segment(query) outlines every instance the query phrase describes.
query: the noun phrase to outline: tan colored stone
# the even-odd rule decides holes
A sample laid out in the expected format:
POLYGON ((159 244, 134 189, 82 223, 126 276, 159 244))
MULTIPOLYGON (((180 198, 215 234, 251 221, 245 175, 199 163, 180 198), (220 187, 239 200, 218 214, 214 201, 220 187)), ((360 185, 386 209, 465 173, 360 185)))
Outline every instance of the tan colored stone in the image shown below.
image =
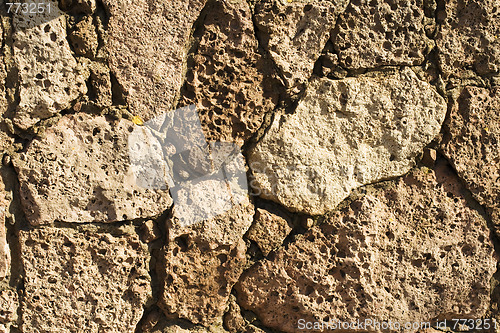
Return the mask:
MULTIPOLYGON (((332 214, 320 225, 314 227, 287 247, 279 250, 273 259, 265 259, 245 273, 236 287, 240 306, 256 313, 264 325, 286 332, 296 332, 299 318, 308 321, 354 321, 369 318, 380 321, 422 322, 437 318, 481 318, 486 315, 490 302, 490 281, 496 270, 497 262, 486 221, 462 196, 464 189, 448 165, 438 165, 435 172, 427 168, 418 169, 390 184, 358 199, 345 208, 332 214)), ((380 332, 372 327, 370 331, 380 332)))
POLYGON ((140 237, 143 242, 148 243, 149 243, 161 237, 161 234, 159 229, 155 222, 151 220, 150 220, 143 222, 139 229, 140 237))
POLYGON ((498 0, 474 0, 468 1, 450 0, 444 2, 445 8, 437 14, 438 21, 441 25, 436 40, 440 65, 445 77, 454 76, 460 77, 464 70, 471 67, 481 74, 500 72, 500 17, 497 13, 500 9, 498 0))
POLYGON ((241 310, 237 302, 235 296, 231 295, 229 304, 228 309, 223 318, 224 327, 230 332, 234 333, 239 332, 244 332, 247 324, 241 314, 241 310))
POLYGON ((19 174, 21 199, 26 216, 32 225, 48 224, 55 221, 72 222, 112 222, 157 216, 168 208, 173 203, 167 190, 150 190, 137 185, 130 163, 129 154, 128 137, 134 127, 133 123, 124 119, 112 123, 104 117, 80 113, 65 116, 55 125, 46 131, 44 138, 36 139, 31 142, 26 151, 13 161, 19 174))
POLYGON ((418 79, 411 70, 405 69, 396 73, 373 77, 352 77, 341 80, 317 79, 312 80, 306 94, 299 103, 294 114, 277 116, 265 136, 249 153, 249 165, 254 177, 251 184, 256 194, 279 203, 293 211, 299 211, 314 215, 320 215, 332 210, 357 187, 404 174, 410 170, 417 155, 440 131, 446 112, 446 103, 431 85, 418 79))
POLYGON ((268 209, 257 208, 255 213, 254 222, 248 231, 247 238, 256 242, 265 257, 273 250, 280 246, 291 231, 293 229, 290 216, 288 216, 285 212, 276 210, 269 211, 268 209))
POLYGON ((257 2, 255 8, 255 20, 260 39, 281 72, 287 87, 294 93, 298 92, 297 88, 305 84, 311 75, 316 61, 319 57, 330 35, 330 31, 334 28, 338 14, 344 11, 349 1, 344 0, 330 0, 297 1, 264 0, 257 2))
POLYGON ((209 220, 191 226, 187 229, 169 229, 169 243, 163 250, 161 264, 157 266, 158 273, 163 283, 163 290, 160 298, 159 305, 167 315, 174 315, 188 320, 196 324, 210 325, 223 315, 232 288, 243 271, 246 261, 245 253, 246 247, 242 238, 252 221, 254 211, 253 206, 248 200, 244 203, 237 205, 227 212, 209 220))
POLYGON ((90 14, 94 13, 96 9, 96 0, 60 0, 61 9, 69 11, 72 13, 77 14, 81 13, 90 14))
POLYGON ((107 107, 111 106, 113 103, 112 86, 110 72, 109 68, 105 65, 101 63, 97 62, 92 62, 89 67, 90 71, 90 83, 92 88, 91 95, 98 106, 107 107))
POLYGON ((69 35, 69 39, 74 49, 76 54, 84 56, 91 58, 95 56, 97 51, 98 45, 98 38, 96 30, 93 24, 93 20, 92 16, 86 16, 79 22, 75 26, 73 30, 69 35))
POLYGON ((218 322, 208 327, 204 327, 199 325, 194 325, 190 323, 182 322, 172 322, 167 320, 163 320, 150 332, 155 333, 227 333, 227 331, 222 327, 222 323, 218 322))
POLYGON ((426 35, 424 28, 424 13, 423 2, 419 0, 408 1, 404 0, 360 0, 358 1, 351 1, 345 13, 340 16, 338 23, 338 33, 332 36, 334 46, 339 56, 340 63, 343 67, 351 69, 368 68, 373 68, 386 65, 418 65, 423 62, 428 48, 432 48, 432 42, 426 35))
POLYGON ((81 95, 87 92, 84 74, 73 55, 66 37, 66 19, 63 12, 59 9, 57 1, 47 0, 45 4, 50 4, 50 13, 46 9, 43 14, 15 14, 13 20, 14 34, 13 38, 14 60, 19 73, 19 91, 20 101, 14 119, 14 123, 21 128, 25 129, 31 127, 40 120, 53 116, 59 112, 70 107, 72 102, 81 95))
MULTIPOLYGON (((0 111, 0 115, 3 115, 6 110, 7 112, 8 104, 6 97, 6 85, 5 83, 7 76, 6 70, 4 62, 4 53, 2 52, 0 56, 0 111)), ((2 25, 0 21, 0 45, 3 45, 3 39, 4 31, 2 25)))
POLYGON ((125 97, 132 113, 148 120, 174 108, 174 98, 182 84, 185 61, 187 53, 189 36, 194 23, 204 5, 206 0, 166 0, 156 1, 140 0, 131 2, 126 0, 104 0, 103 2, 110 15, 108 29, 108 47, 110 67, 124 90, 125 97))
POLYGON ((5 218, 6 212, 8 208, 8 203, 6 199, 5 187, 0 176, 0 280, 4 279, 10 275, 10 262, 11 260, 9 244, 7 243, 6 232, 5 218))
POLYGON ((273 110, 277 102, 278 96, 273 87, 268 73, 271 66, 268 61, 264 61, 258 52, 258 42, 255 36, 251 11, 246 1, 216 1, 209 4, 206 9, 207 15, 203 23, 203 27, 195 35, 197 39, 196 50, 190 59, 190 69, 187 74, 186 85, 182 92, 182 104, 196 104, 200 118, 207 140, 243 143, 257 130, 261 127, 264 114, 273 110))
POLYGON ((7 288, 6 290, 0 291, 0 323, 9 325, 8 324, 16 321, 18 316, 17 313, 19 305, 18 296, 16 292, 7 288))
POLYGON ((500 153, 498 148, 500 140, 500 88, 487 89, 475 87, 465 87, 458 98, 454 102, 450 115, 445 124, 445 133, 441 147, 444 154, 452 163, 460 178, 464 180, 468 188, 480 203, 492 208, 500 209, 500 153))
POLYGON ((25 295, 22 307, 22 332, 75 332, 83 330, 87 332, 135 332, 135 328, 142 316, 145 303, 150 300, 152 291, 148 269, 150 256, 146 248, 133 233, 116 236, 99 233, 92 230, 79 232, 72 229, 45 228, 29 231, 20 231, 22 264, 24 271, 24 281, 25 295))

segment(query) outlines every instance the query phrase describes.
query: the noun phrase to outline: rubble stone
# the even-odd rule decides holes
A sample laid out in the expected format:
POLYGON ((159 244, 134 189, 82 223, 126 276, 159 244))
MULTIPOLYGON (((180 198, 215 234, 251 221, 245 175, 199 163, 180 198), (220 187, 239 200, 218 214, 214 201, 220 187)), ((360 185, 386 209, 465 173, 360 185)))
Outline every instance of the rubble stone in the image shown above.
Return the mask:
POLYGON ((267 256, 269 252, 281 245, 293 228, 290 216, 287 216, 286 212, 276 211, 270 211, 266 209, 257 208, 255 213, 254 222, 248 231, 247 238, 256 242, 264 255, 267 256))
POLYGON ((444 155, 449 159, 461 179, 465 181, 469 190, 480 203, 492 208, 500 209, 500 153, 498 148, 500 141, 500 115, 498 111, 500 107, 500 87, 489 89, 468 86, 464 88, 460 95, 454 102, 450 115, 445 124, 445 134, 441 145, 444 155))
POLYGON ((469 68, 473 68, 480 74, 500 72, 500 7, 497 0, 473 0, 465 2, 457 0, 444 1, 444 7, 437 16, 440 29, 436 38, 440 66, 445 77, 454 76, 460 77, 462 72, 469 68))
POLYGON ((273 123, 264 137, 249 153, 249 165, 253 173, 252 186, 261 197, 275 201, 294 211, 299 211, 314 215, 320 215, 332 210, 357 187, 404 174, 410 170, 416 156, 440 131, 446 112, 446 102, 429 84, 418 79, 411 70, 406 69, 383 77, 352 77, 341 80, 317 79, 312 80, 304 98, 299 102, 294 114, 276 116, 273 123))
POLYGON ((5 218, 6 212, 8 208, 8 203, 6 199, 5 187, 0 177, 0 281, 10 275, 10 262, 11 260, 9 244, 7 242, 6 227, 5 222, 6 224, 5 218))
POLYGON ((149 256, 147 249, 133 233, 116 236, 109 234, 101 234, 94 231, 78 231, 62 228, 46 228, 20 232, 22 263, 25 275, 24 279, 25 295, 22 307, 22 332, 72 332, 81 331, 83 327, 88 332, 114 331, 135 333, 135 328, 142 316, 144 306, 151 298, 151 279, 148 272, 149 256))
POLYGON ((128 136, 133 130, 134 123, 124 119, 111 123, 104 117, 79 113, 65 116, 54 126, 46 131, 45 137, 33 140, 28 147, 14 162, 19 175, 21 199, 26 216, 32 225, 50 224, 55 221, 72 222, 112 222, 157 216, 171 206, 172 200, 167 190, 150 190, 137 185, 130 166, 128 136))
POLYGON ((346 7, 349 1, 343 0, 315 0, 306 2, 300 1, 261 0, 255 6, 255 20, 260 39, 281 72, 287 86, 293 94, 298 92, 297 88, 301 85, 305 84, 311 75, 316 61, 319 57, 330 35, 330 31, 334 28, 337 17, 346 7))
POLYGON ((188 71, 186 83, 182 93, 182 104, 196 104, 207 140, 216 141, 235 142, 241 144, 260 128, 263 120, 264 114, 273 110, 278 98, 277 94, 273 89, 269 76, 270 64, 262 58, 258 52, 258 42, 255 35, 250 8, 245 1, 229 2, 218 1, 208 4, 206 11, 210 13, 206 16, 201 30, 196 32, 197 48, 189 60, 192 70, 188 71))
POLYGON ((480 318, 486 314, 490 303, 490 280, 495 272, 497 260, 486 222, 479 212, 462 195, 464 189, 448 165, 439 164, 435 171, 425 168, 416 170, 392 183, 354 201, 347 207, 330 215, 321 225, 313 227, 286 248, 280 249, 272 259, 265 259, 244 273, 236 287, 240 306, 256 313, 264 325, 286 332, 296 332, 299 320, 328 322, 332 319, 349 322, 362 318, 371 318, 378 321, 423 322, 433 318, 480 318))
POLYGON ((70 41, 76 54, 84 56, 91 58, 95 56, 97 51, 98 45, 98 38, 96 30, 93 24, 92 16, 86 16, 79 22, 75 26, 74 30, 70 33, 69 38, 70 41))
POLYGON ((125 97, 130 107, 131 112, 144 120, 148 120, 174 108, 174 98, 182 84, 184 70, 190 32, 204 5, 206 0, 172 0, 155 1, 141 0, 131 2, 127 0, 104 0, 103 3, 110 15, 108 27, 108 48, 110 68, 123 88, 125 97))
POLYGON ((7 289, 0 291, 0 323, 8 325, 8 324, 17 320, 17 314, 19 303, 17 294, 14 290, 7 289))
POLYGON ((340 16, 338 24, 338 33, 332 36, 334 46, 339 56, 340 64, 345 68, 353 69, 366 68, 373 68, 385 65, 418 65, 424 61, 427 47, 432 48, 431 40, 427 37, 424 27, 424 9, 422 0, 403 1, 397 0, 362 0, 358 1, 351 1, 345 13, 340 16))
POLYGON ((248 202, 235 206, 227 212, 209 220, 183 229, 182 234, 179 229, 169 234, 170 242, 163 250, 161 265, 157 266, 158 273, 163 282, 163 289, 159 305, 168 316, 174 314, 180 318, 184 318, 196 324, 208 325, 213 323, 223 315, 232 288, 243 271, 246 261, 245 253, 246 247, 242 238, 252 221, 254 211, 252 203, 248 202))
POLYGON ((73 55, 67 39, 66 28, 66 19, 63 12, 59 9, 57 1, 49 0, 45 3, 50 4, 51 11, 46 10, 43 14, 14 15, 13 21, 14 33, 14 60, 19 73, 19 92, 20 100, 13 122, 19 127, 23 129, 29 128, 42 119, 46 119, 71 106, 72 102, 87 91, 84 74, 73 55))

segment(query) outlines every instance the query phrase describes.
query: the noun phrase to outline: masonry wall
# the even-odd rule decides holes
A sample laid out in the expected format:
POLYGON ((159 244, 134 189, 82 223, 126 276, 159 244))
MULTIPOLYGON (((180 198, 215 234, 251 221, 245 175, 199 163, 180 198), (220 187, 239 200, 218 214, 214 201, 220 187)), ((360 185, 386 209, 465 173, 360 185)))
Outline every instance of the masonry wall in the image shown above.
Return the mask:
POLYGON ((478 319, 460 323, 482 332, 500 332, 498 257, 500 214, 500 3, 496 0, 247 0, 40 0, 0 5, 0 151, 0 332, 326 332, 332 329, 403 332, 466 331, 455 319, 478 319), (360 321, 369 326, 339 326, 360 321))

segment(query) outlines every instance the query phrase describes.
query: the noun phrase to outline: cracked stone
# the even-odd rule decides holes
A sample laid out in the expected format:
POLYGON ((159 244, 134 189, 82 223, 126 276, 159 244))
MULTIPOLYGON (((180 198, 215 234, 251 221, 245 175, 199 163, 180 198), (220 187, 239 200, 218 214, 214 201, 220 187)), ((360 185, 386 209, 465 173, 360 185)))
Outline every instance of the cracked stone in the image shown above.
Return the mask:
POLYGON ((427 48, 432 49, 432 42, 426 35, 424 23, 424 6, 421 0, 404 1, 396 0, 361 0, 351 2, 346 11, 340 17, 338 21, 338 32, 331 38, 339 57, 340 64, 347 69, 372 68, 387 65, 420 65, 424 60, 427 48))
POLYGON ((305 95, 298 105, 294 114, 278 115, 264 137, 249 153, 249 166, 253 173, 252 187, 261 197, 275 201, 292 210, 319 216, 332 210, 357 187, 405 174, 414 164, 415 157, 439 134, 446 112, 446 103, 431 85, 418 79, 411 70, 405 69, 395 73, 386 74, 382 77, 352 77, 341 80, 313 79, 305 95))
POLYGON ((76 332, 84 328, 88 332, 97 332, 108 331, 133 333, 143 313, 143 307, 151 298, 151 280, 148 270, 150 256, 145 245, 141 243, 134 233, 113 236, 109 234, 101 234, 92 230, 80 231, 64 228, 46 228, 20 232, 21 258, 24 271, 24 282, 25 294, 22 306, 22 332, 76 332))
POLYGON ((13 38, 14 60, 19 73, 19 92, 20 100, 14 118, 14 124, 23 129, 27 129, 35 124, 40 120, 48 118, 70 107, 72 102, 87 91, 84 74, 73 55, 67 39, 66 30, 66 19, 63 12, 59 9, 57 1, 49 0, 51 12, 46 11, 42 14, 14 15, 13 20, 14 33, 13 38))
POLYGON ((69 35, 69 39, 74 49, 76 54, 84 56, 91 58, 95 57, 97 51, 98 45, 98 38, 96 30, 93 24, 93 20, 92 16, 87 16, 76 24, 74 29, 69 35))
POLYGON ((482 204, 494 210, 500 209, 500 153, 497 146, 500 141, 500 115, 498 111, 500 107, 500 87, 490 89, 468 86, 462 90, 459 97, 454 100, 450 115, 445 124, 445 133, 441 147, 442 152, 451 162, 460 177, 465 183, 476 199, 482 204))
POLYGON ((497 0, 473 0, 465 2, 457 0, 445 1, 445 8, 438 12, 438 22, 441 26, 436 38, 436 43, 438 50, 439 63, 445 77, 455 76, 460 77, 466 68, 474 68, 480 75, 499 72, 500 68, 500 7, 497 0))
POLYGON ((185 61, 187 55, 188 43, 191 30, 203 7, 206 0, 170 0, 154 1, 142 0, 131 2, 124 0, 104 0, 103 2, 110 16, 108 27, 108 47, 110 68, 123 88, 125 97, 130 107, 131 112, 144 120, 148 120, 174 108, 174 99, 182 84, 185 61))
POLYGON ((167 189, 150 190, 137 185, 130 163, 129 148, 128 138, 135 125, 130 121, 123 119, 113 122, 108 121, 105 117, 80 113, 63 116, 58 123, 46 131, 45 137, 33 140, 25 152, 13 160, 19 176, 21 200, 27 218, 32 225, 50 224, 55 221, 70 222, 112 222, 157 216, 171 206, 172 200, 167 189))
POLYGON ((248 231, 247 238, 256 242, 265 257, 273 250, 280 246, 293 228, 291 218, 287 213, 282 210, 274 209, 271 207, 265 207, 268 209, 257 208, 254 220, 254 222, 248 231))
POLYGON ((272 259, 264 259, 245 273, 236 287, 239 303, 243 307, 256 313, 264 325, 286 332, 296 332, 297 320, 314 321, 331 319, 350 322, 363 318, 396 322, 422 322, 434 318, 481 318, 487 314, 490 302, 490 281, 496 270, 497 259, 486 222, 479 212, 462 195, 464 189, 450 167, 442 162, 433 170, 425 168, 415 170, 405 176, 355 200, 348 206, 327 216, 323 224, 313 227, 287 247, 280 249, 272 259))
POLYGON ((253 206, 248 200, 233 207, 230 211, 209 220, 191 226, 182 233, 177 230, 173 234, 169 234, 170 240, 167 246, 162 251, 162 264, 157 266, 158 274, 163 282, 163 290, 160 298, 159 305, 164 311, 166 315, 173 315, 187 319, 195 324, 210 325, 223 315, 233 286, 243 271, 246 261, 245 253, 246 249, 245 242, 241 239, 252 222, 254 211, 253 206))
POLYGON ((343 12, 348 4, 348 0, 335 0, 323 1, 316 0, 307 2, 297 1, 263 0, 257 3, 255 7, 255 20, 260 39, 281 72, 287 87, 294 94, 298 93, 300 88, 304 85, 312 74, 315 62, 319 57, 330 35, 330 30, 334 28, 338 15, 343 12))
POLYGON ((215 141, 235 142, 242 144, 251 137, 253 133, 261 127, 263 119, 265 113, 273 110, 278 100, 278 96, 273 87, 269 71, 270 63, 262 58, 258 52, 258 42, 255 36, 251 11, 246 1, 232 2, 217 1, 209 4, 206 10, 209 14, 205 18, 202 29, 196 32, 197 44, 196 50, 189 60, 192 69, 188 70, 186 84, 182 92, 182 104, 196 104, 207 140, 215 141))
POLYGON ((140 228, 139 229, 140 236, 142 241, 146 243, 149 243, 161 237, 161 234, 159 229, 155 222, 151 220, 150 220, 143 222, 140 228))

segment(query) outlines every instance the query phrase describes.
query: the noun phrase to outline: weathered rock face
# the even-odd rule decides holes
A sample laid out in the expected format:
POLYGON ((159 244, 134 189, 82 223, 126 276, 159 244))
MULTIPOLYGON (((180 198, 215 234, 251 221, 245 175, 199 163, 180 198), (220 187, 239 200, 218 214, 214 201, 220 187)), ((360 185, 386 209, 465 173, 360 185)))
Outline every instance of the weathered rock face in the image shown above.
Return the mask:
POLYGON ((459 316, 478 318, 486 314, 489 304, 490 280, 496 269, 496 259, 486 222, 461 194, 464 190, 447 165, 438 165, 435 170, 419 169, 396 181, 392 185, 356 200, 348 207, 331 215, 322 225, 313 228, 286 248, 279 251, 273 259, 263 261, 246 272, 237 286, 238 296, 241 305, 255 312, 265 325, 288 332, 297 332, 298 320, 315 321, 354 321, 358 318, 372 318, 379 321, 420 322, 436 318, 455 318, 459 316))
POLYGON ((480 203, 494 209, 500 209, 500 154, 498 147, 500 140, 500 115, 498 111, 500 107, 500 88, 487 89, 469 86, 464 88, 459 97, 454 103, 449 118, 445 124, 445 133, 442 144, 442 151, 451 162, 461 179, 463 179, 474 196, 480 203))
POLYGON ((104 330, 119 332, 133 332, 143 313, 143 307, 151 296, 150 278, 148 273, 149 253, 134 233, 115 236, 88 231, 79 232, 71 229, 46 228, 20 232, 23 270, 25 275, 24 284, 26 294, 22 307, 23 331, 30 332, 65 331, 77 331, 84 327, 88 332, 96 332, 104 330))
MULTIPOLYGON (((6 97, 5 81, 7 77, 7 75, 4 63, 4 58, 3 51, 0 57, 0 110, 0 115, 3 115, 5 111, 6 111, 8 107, 8 103, 6 97)), ((2 46, 3 44, 3 38, 4 32, 2 24, 0 24, 0 42, 2 46)))
POLYGON ((427 38, 424 28, 424 14, 423 1, 419 0, 408 1, 390 0, 362 0, 358 1, 351 1, 345 13, 340 16, 338 24, 338 33, 331 37, 339 58, 340 63, 343 67, 352 69, 377 67, 385 65, 417 65, 423 62, 428 45, 432 49, 431 40, 427 38))
POLYGON ((98 38, 97 34, 93 21, 92 16, 86 16, 79 22, 76 25, 72 32, 70 33, 69 38, 74 49, 76 54, 85 56, 91 58, 95 56, 97 51, 98 45, 98 38))
POLYGON ((496 72, 500 71, 500 17, 498 0, 488 0, 484 1, 474 0, 466 2, 455 0, 445 1, 445 8, 438 13, 437 17, 441 27, 437 36, 436 41, 439 52, 439 58, 440 66, 445 76, 460 76, 464 69, 472 68, 480 74, 496 72))
POLYGON ((277 101, 277 95, 273 90, 269 76, 270 64, 262 58, 258 52, 258 43, 255 36, 250 8, 245 1, 227 2, 218 1, 208 4, 206 10, 207 14, 203 23, 203 28, 195 33, 198 45, 196 50, 190 59, 191 70, 187 73, 187 81, 182 93, 182 104, 196 104, 207 140, 216 141, 236 142, 241 144, 253 134, 261 126, 264 114, 273 110, 277 101))
POLYGON ((0 330, 3 329, 7 332, 11 332, 7 328, 12 323, 16 321, 18 317, 17 314, 19 303, 18 297, 17 293, 9 289, 0 291, 0 330))
POLYGON ((294 114, 276 117, 265 137, 249 152, 249 164, 255 178, 252 184, 264 198, 278 202, 294 211, 300 211, 315 215, 323 214, 333 209, 357 187, 404 174, 410 170, 414 158, 439 132, 446 113, 446 101, 428 84, 419 80, 411 70, 406 70, 383 77, 360 77, 334 81, 326 79, 316 79, 311 82, 304 98, 300 101, 294 114))
POLYGON ((182 77, 188 45, 189 36, 194 23, 207 0, 165 0, 152 2, 145 0, 131 2, 124 0, 103 0, 110 15, 108 30, 108 47, 110 67, 117 79, 124 89, 124 93, 132 113, 141 117, 146 120, 172 109, 175 96, 178 92, 182 84, 182 77))
POLYGON ((290 216, 285 212, 267 207, 269 209, 257 208, 254 218, 254 222, 248 231, 247 238, 256 242, 264 255, 266 256, 273 250, 283 243, 284 240, 292 230, 293 228, 290 216))
POLYGON ((3 182, 0 177, 0 281, 6 277, 10 275, 10 251, 6 236, 5 213, 8 208, 8 204, 5 193, 5 188, 3 182))
POLYGON ((57 1, 50 0, 45 3, 50 3, 51 12, 46 11, 42 14, 14 15, 13 22, 14 30, 14 60, 19 73, 19 92, 20 100, 14 119, 14 123, 21 128, 26 129, 43 119, 48 118, 71 106, 71 102, 87 91, 84 74, 73 55, 66 37, 66 19, 63 12, 59 10, 57 1))
POLYGON ((334 28, 338 15, 345 10, 348 0, 330 0, 326 1, 316 0, 308 2, 296 1, 262 0, 255 5, 255 20, 261 41, 281 72, 287 86, 294 93, 298 92, 297 87, 305 83, 311 75, 316 62, 330 35, 330 30, 334 28))
POLYGON ((173 314, 197 324, 207 325, 212 323, 223 314, 233 286, 237 281, 243 270, 246 260, 245 256, 246 248, 242 238, 251 224, 254 212, 253 206, 248 200, 236 206, 228 212, 207 221, 184 228, 182 232, 178 229, 169 234, 170 242, 163 250, 161 265, 157 266, 159 275, 163 281, 163 289, 159 304, 168 316, 173 314))
POLYGON ((47 131, 44 138, 32 141, 26 152, 21 154, 14 162, 19 174, 21 197, 26 216, 32 225, 48 224, 55 221, 74 222, 110 222, 144 218, 158 215, 169 207, 172 203, 168 190, 152 190, 143 188, 137 185, 130 166, 128 136, 133 130, 134 123, 124 119, 111 124, 104 116, 95 116, 79 113, 77 114, 64 116, 58 123, 47 131))

